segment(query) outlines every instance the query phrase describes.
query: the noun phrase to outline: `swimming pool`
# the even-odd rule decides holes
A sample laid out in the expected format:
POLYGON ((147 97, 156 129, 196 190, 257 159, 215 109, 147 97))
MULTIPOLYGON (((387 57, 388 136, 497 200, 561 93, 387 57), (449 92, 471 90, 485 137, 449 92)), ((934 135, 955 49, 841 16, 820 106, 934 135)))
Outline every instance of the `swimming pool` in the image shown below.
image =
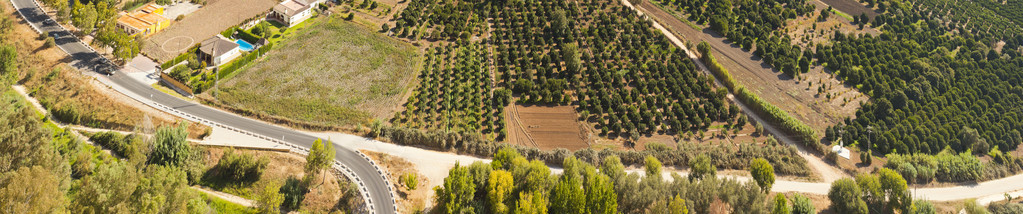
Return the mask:
POLYGON ((235 41, 239 46, 240 50, 245 51, 249 51, 253 50, 253 45, 243 40, 239 39, 235 41))

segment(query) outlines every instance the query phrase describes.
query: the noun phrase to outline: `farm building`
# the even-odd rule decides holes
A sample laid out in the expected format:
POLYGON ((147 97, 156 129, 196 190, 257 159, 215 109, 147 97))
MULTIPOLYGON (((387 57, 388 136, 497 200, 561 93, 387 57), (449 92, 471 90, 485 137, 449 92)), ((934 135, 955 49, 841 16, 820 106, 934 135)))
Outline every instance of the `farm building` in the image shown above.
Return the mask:
POLYGON ((206 63, 207 65, 218 66, 230 61, 242 54, 238 44, 219 35, 215 36, 202 42, 197 54, 200 60, 206 63))
POLYGON ((120 17, 117 20, 117 26, 130 35, 135 36, 147 36, 157 32, 169 26, 170 20, 162 16, 164 9, 162 6, 150 3, 137 11, 130 13, 122 13, 120 17))
POLYGON ((286 0, 275 6, 274 6, 273 10, 269 15, 269 17, 289 26, 299 23, 311 17, 312 15, 312 10, 313 6, 322 2, 319 0, 286 0))

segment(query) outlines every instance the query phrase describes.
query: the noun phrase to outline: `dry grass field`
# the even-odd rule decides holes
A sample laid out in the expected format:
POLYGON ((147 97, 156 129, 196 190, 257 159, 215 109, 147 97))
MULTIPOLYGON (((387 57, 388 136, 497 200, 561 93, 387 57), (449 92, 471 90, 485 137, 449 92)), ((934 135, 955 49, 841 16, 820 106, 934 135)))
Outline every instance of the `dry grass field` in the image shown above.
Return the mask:
POLYGON ((187 50, 191 46, 211 37, 230 27, 269 11, 279 1, 273 0, 211 0, 205 6, 190 14, 180 21, 173 22, 171 26, 143 41, 142 52, 146 55, 160 62, 166 62, 187 50))
POLYGON ((305 29, 297 31, 293 37, 277 45, 261 59, 253 62, 222 83, 216 97, 220 103, 236 108, 300 121, 313 124, 333 126, 365 123, 375 118, 383 119, 390 116, 403 100, 419 69, 419 50, 406 43, 389 38, 365 27, 333 17, 320 17, 310 21, 305 29))

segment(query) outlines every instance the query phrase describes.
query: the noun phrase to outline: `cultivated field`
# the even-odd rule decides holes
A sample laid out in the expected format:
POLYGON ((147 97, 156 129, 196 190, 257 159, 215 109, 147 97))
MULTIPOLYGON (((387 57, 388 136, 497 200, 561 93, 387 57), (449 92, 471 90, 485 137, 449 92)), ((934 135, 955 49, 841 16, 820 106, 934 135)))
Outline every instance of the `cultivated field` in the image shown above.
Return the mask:
POLYGON ((588 140, 589 140, 588 133, 584 132, 585 126, 578 121, 578 115, 575 111, 572 106, 535 106, 509 105, 506 109, 505 120, 508 124, 509 134, 506 142, 510 144, 515 144, 527 146, 534 146, 546 150, 561 148, 572 150, 576 150, 589 147, 588 140))
POLYGON ((194 45, 217 34, 222 31, 232 26, 240 24, 245 20, 259 16, 269 11, 279 1, 273 0, 212 0, 197 11, 188 15, 180 21, 175 22, 169 27, 143 41, 142 53, 160 62, 167 62, 194 45))
POLYGON ((373 118, 385 118, 390 116, 403 99, 418 69, 419 51, 408 44, 386 37, 362 26, 333 17, 321 17, 310 21, 305 29, 298 31, 289 39, 277 45, 263 58, 252 63, 224 81, 216 97, 222 104, 258 113, 282 117, 320 125, 346 125, 369 122, 373 118))
POLYGON ((745 51, 708 28, 700 30, 693 28, 653 5, 649 3, 643 3, 639 7, 647 14, 653 17, 670 30, 682 36, 684 40, 694 44, 704 40, 711 45, 713 53, 724 67, 731 71, 732 76, 742 85, 770 103, 782 109, 815 129, 818 133, 822 133, 826 127, 836 124, 848 117, 853 117, 855 112, 859 107, 859 102, 866 101, 867 97, 862 95, 853 88, 844 85, 838 80, 823 72, 822 66, 813 66, 807 74, 801 74, 803 80, 795 80, 765 63, 758 57, 753 56, 752 51, 745 51), (825 85, 825 93, 818 93, 819 85, 825 85), (826 94, 832 94, 830 99, 826 94))

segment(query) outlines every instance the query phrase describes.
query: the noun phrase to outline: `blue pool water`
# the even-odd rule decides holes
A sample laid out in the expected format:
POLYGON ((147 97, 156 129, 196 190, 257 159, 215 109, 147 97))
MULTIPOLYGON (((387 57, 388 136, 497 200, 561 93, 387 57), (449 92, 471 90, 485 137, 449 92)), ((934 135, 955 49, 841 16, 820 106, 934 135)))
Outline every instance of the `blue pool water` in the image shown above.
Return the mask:
POLYGON ((249 51, 253 50, 253 45, 243 40, 239 39, 234 42, 240 45, 239 46, 240 50, 245 51, 249 51))

